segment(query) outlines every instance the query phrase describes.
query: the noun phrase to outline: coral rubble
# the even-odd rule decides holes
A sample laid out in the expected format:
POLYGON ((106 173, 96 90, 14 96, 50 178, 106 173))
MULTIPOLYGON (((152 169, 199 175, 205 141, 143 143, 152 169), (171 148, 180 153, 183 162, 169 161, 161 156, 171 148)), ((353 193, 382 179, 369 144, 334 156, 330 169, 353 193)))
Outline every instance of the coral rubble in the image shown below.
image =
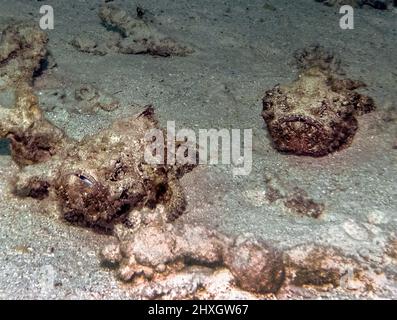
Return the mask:
POLYGON ((155 56, 160 56, 164 57, 173 56, 186 56, 194 51, 187 46, 178 44, 176 41, 169 37, 164 35, 160 32, 148 22, 138 15, 134 17, 126 11, 116 6, 107 4, 100 6, 99 16, 106 28, 117 32, 109 33, 113 35, 102 41, 89 38, 86 36, 78 36, 73 39, 71 44, 80 51, 97 55, 104 55, 110 52, 117 52, 125 54, 149 54, 155 56))
POLYGON ((104 248, 101 254, 102 260, 108 265, 116 265, 118 276, 124 281, 129 281, 142 276, 147 279, 152 279, 160 275, 168 275, 180 271, 189 266, 200 266, 209 267, 214 269, 225 268, 229 269, 235 279, 236 284, 244 290, 259 293, 276 293, 284 281, 284 267, 281 253, 275 249, 265 244, 245 239, 235 240, 201 226, 192 226, 186 225, 178 226, 157 224, 137 229, 133 234, 117 244, 112 244, 104 248))
POLYGON ((10 86, 15 87, 25 84, 29 84, 32 80, 34 73, 40 69, 41 63, 45 60, 48 53, 46 46, 48 39, 47 35, 37 27, 23 23, 13 24, 4 29, 1 36, 0 49, 0 90, 10 86))
POLYGON ((136 228, 118 234, 118 240, 106 246, 100 253, 102 266, 113 269, 122 281, 137 287, 143 284, 149 290, 143 290, 140 295, 147 298, 175 295, 177 299, 187 295, 191 298, 204 297, 211 291, 208 284, 209 279, 215 279, 221 272, 225 277, 225 272, 232 277, 228 290, 252 293, 259 297, 269 297, 269 294, 282 297, 292 290, 310 289, 315 291, 348 290, 358 296, 369 295, 381 285, 382 277, 377 276, 371 268, 362 267, 358 260, 333 247, 310 244, 304 244, 294 247, 286 248, 282 251, 263 242, 244 237, 232 238, 203 226, 183 224, 166 224, 157 218, 146 219, 141 217, 136 228), (179 283, 186 289, 181 292, 179 288, 172 287, 172 283, 179 283), (182 282, 180 277, 185 278, 182 282))
POLYGON ((342 289, 354 290, 358 292, 369 292, 371 287, 375 285, 372 273, 363 269, 355 259, 344 254, 335 248, 331 247, 325 247, 313 245, 302 245, 287 250, 285 264, 288 283, 297 286, 301 286, 319 288, 325 289, 342 287, 342 289))
POLYGON ((9 139, 11 143, 11 150, 14 160, 21 165, 27 165, 46 161, 63 148, 64 134, 47 121, 38 105, 37 97, 33 93, 31 88, 32 80, 36 72, 40 69, 48 54, 46 46, 48 39, 46 34, 36 27, 23 23, 19 23, 8 26, 2 33, 0 48, 0 94, 5 105, 0 107, 0 137, 9 139))
POLYGON ((193 51, 189 48, 178 44, 172 39, 162 34, 142 19, 132 17, 127 11, 111 5, 103 5, 100 9, 99 16, 104 24, 110 28, 114 28, 120 32, 123 38, 119 44, 119 49, 121 53, 132 54, 137 54, 146 53, 159 56, 185 56, 193 51))
POLYGON ((322 156, 337 150, 351 142, 358 128, 356 116, 372 111, 375 107, 373 100, 369 97, 358 93, 355 89, 366 86, 362 82, 340 77, 333 66, 337 65, 332 56, 319 46, 313 46, 307 50, 303 50, 297 56, 298 65, 302 70, 297 80, 290 85, 278 85, 267 91, 263 99, 263 110, 262 114, 274 143, 275 148, 280 151, 299 155, 322 156))

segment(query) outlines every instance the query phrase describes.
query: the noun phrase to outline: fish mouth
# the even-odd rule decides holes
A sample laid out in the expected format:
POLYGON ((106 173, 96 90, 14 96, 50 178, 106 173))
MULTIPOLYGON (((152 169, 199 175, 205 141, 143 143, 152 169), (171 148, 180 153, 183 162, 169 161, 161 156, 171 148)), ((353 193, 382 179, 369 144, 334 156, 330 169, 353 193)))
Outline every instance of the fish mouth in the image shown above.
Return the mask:
POLYGON ((290 115, 280 119, 272 124, 271 134, 276 147, 279 151, 301 155, 321 156, 328 153, 328 145, 330 141, 330 135, 327 131, 322 123, 312 118, 301 115, 290 115))

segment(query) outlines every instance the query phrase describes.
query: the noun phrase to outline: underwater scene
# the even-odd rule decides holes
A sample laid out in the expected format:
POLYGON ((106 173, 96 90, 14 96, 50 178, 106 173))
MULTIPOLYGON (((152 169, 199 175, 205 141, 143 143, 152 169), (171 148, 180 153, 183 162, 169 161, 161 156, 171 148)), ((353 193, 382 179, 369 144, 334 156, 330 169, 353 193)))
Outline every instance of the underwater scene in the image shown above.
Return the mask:
POLYGON ((397 299, 397 0, 70 0, 0 0, 0 299, 81 300, 230 300, 397 299))

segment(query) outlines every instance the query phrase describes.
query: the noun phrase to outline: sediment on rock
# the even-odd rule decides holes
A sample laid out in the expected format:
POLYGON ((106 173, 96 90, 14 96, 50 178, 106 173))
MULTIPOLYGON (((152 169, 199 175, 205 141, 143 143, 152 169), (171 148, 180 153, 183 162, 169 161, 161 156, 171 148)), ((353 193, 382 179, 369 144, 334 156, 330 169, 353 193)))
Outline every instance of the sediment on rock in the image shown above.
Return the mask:
POLYGON ((11 152, 13 160, 20 165, 24 166, 48 161, 56 154, 63 151, 68 139, 67 139, 62 131, 47 121, 38 105, 38 100, 29 87, 21 89, 16 89, 15 107, 9 108, 4 108, 0 107, 0 137, 10 139, 11 152))
POLYGON ((371 270, 366 267, 361 266, 359 262, 354 258, 347 255, 337 248, 305 244, 286 250, 285 255, 285 260, 287 285, 302 287, 312 288, 320 290, 331 290, 337 288, 344 290, 352 290, 359 294, 363 293, 367 294, 376 289, 376 277, 371 270))

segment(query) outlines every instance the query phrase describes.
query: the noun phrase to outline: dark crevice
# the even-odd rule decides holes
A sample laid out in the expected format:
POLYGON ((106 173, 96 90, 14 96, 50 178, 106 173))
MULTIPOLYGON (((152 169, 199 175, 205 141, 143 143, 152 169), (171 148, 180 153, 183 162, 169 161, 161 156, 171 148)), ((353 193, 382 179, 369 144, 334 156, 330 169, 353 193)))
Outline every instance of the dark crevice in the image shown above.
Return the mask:
POLYGON ((9 139, 0 139, 0 156, 10 156, 11 154, 10 143, 9 139))
POLYGON ((42 58, 39 64, 39 66, 33 73, 33 80, 43 75, 43 74, 47 69, 48 71, 49 66, 48 55, 43 59, 42 58))

